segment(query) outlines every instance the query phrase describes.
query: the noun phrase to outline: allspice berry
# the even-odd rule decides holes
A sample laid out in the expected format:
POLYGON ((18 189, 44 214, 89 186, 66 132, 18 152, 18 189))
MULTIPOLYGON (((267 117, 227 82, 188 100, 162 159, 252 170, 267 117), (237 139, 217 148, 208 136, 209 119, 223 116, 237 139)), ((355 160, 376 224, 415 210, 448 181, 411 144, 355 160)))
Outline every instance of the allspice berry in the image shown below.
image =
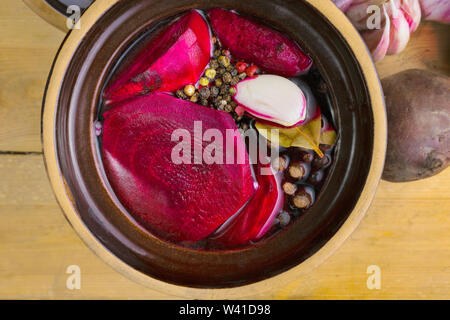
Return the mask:
POLYGON ((283 187, 284 192, 288 195, 292 195, 291 196, 295 194, 297 190, 297 186, 294 184, 289 182, 285 182, 282 187, 283 187))
POLYGON ((291 216, 287 212, 283 211, 279 214, 278 219, 279 223, 281 227, 285 227, 288 226, 291 220, 291 216))
POLYGON ((282 171, 286 170, 287 166, 287 162, 285 158, 283 157, 276 157, 278 158, 274 159, 272 164, 273 168, 277 171, 282 171))
POLYGON ((293 162, 289 167, 289 173, 291 177, 295 179, 299 179, 303 178, 306 173, 306 170, 304 166, 299 162, 293 162))
POLYGON ((300 209, 304 209, 308 208, 311 204, 311 197, 305 192, 303 191, 298 193, 293 197, 292 201, 295 207, 299 208, 300 209))

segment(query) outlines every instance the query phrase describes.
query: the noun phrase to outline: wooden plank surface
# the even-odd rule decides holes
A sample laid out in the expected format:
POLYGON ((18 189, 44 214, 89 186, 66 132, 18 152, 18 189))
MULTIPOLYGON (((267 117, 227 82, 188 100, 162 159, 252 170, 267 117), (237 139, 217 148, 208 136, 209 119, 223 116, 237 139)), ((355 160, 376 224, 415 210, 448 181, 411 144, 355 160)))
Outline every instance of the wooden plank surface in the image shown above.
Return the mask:
MULTIPOLYGON (((101 298, 165 299, 173 297, 143 287, 125 278, 106 265, 83 244, 64 218, 54 198, 46 176, 42 158, 40 139, 40 105, 46 78, 54 55, 64 35, 35 16, 20 0, 3 0, 0 12, 0 169, 0 298, 101 298), (79 265, 82 272, 82 289, 71 291, 66 288, 66 268, 70 265, 79 265)), ((440 175, 423 181, 404 184, 382 182, 372 207, 358 229, 333 256, 308 276, 258 298, 282 298, 311 299, 334 298, 367 299, 374 298, 445 299, 450 297, 450 169, 440 175), (368 265, 379 265, 382 273, 382 290, 369 290, 366 285, 368 265)), ((427 22, 415 33, 405 53, 387 58, 377 65, 383 77, 411 67, 430 69, 450 74, 448 27, 427 22)))

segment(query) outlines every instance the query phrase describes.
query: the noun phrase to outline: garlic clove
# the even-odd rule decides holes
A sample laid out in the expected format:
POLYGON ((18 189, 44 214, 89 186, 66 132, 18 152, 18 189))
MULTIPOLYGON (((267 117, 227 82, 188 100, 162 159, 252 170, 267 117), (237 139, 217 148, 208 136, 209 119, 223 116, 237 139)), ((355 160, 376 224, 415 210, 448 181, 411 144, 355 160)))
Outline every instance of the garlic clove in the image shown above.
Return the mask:
POLYGON ((417 28, 420 23, 422 14, 421 11, 419 0, 402 0, 401 3, 400 7, 402 10, 409 25, 409 27, 410 33, 414 32, 417 28))
POLYGON ((403 51, 409 41, 410 36, 410 32, 409 25, 402 10, 397 5, 394 0, 390 0, 388 7, 388 13, 391 19, 390 41, 386 55, 393 55, 399 53, 403 51))
POLYGON ((346 14, 349 20, 350 20, 357 30, 363 31, 364 30, 368 30, 367 23, 369 16, 367 12, 369 6, 370 6, 374 3, 371 1, 363 1, 365 2, 354 3, 350 6, 346 12, 346 14))
POLYGON ((384 22, 383 26, 379 29, 365 31, 361 33, 361 35, 372 54, 372 57, 375 62, 380 60, 384 58, 387 52, 388 48, 390 44, 390 39, 391 23, 385 5, 383 5, 384 22))
POLYGON ((420 4, 423 11, 423 15, 426 20, 432 20, 446 23, 450 23, 450 0, 420 0, 420 4))
POLYGON ((305 96, 301 89, 295 83, 288 79, 277 75, 261 75, 243 80, 235 86, 236 92, 233 98, 246 111, 257 118, 288 127, 302 123, 306 117, 307 104, 305 96))

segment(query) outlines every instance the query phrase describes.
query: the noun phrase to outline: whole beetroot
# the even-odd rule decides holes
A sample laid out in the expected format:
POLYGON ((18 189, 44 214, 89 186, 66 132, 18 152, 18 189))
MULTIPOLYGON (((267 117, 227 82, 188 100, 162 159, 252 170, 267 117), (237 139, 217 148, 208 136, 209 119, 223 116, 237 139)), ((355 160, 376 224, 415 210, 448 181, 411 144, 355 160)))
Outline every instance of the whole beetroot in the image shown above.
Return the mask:
POLYGON ((450 159, 450 78, 433 72, 415 69, 410 69, 381 80, 385 95, 388 120, 388 146, 385 169, 383 175, 383 179, 394 182, 405 182, 423 179, 437 174, 448 167, 450 159))

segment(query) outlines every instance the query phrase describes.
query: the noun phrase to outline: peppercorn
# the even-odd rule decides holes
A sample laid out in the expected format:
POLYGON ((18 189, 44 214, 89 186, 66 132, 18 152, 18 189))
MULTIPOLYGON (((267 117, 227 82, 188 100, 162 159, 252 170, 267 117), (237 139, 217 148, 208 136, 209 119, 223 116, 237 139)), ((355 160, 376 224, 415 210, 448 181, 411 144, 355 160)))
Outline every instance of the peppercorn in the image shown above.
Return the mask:
POLYGON ((227 101, 227 103, 230 103, 232 99, 233 98, 229 95, 225 95, 224 98, 225 101, 227 101))
POLYGON ((223 81, 226 83, 230 83, 232 81, 232 77, 231 73, 227 72, 226 71, 223 75, 223 81))
POLYGON ((214 56, 217 57, 219 57, 221 54, 221 50, 215 50, 214 52, 214 56))
POLYGON ((208 99, 210 97, 211 93, 209 88, 205 87, 199 90, 200 97, 204 99, 208 99))
POLYGON ((233 77, 237 76, 238 74, 238 72, 234 67, 230 72, 233 77))
POLYGON ((208 106, 209 103, 207 99, 201 99, 200 101, 201 105, 206 106, 208 106))
POLYGON ((247 76, 251 77, 255 75, 258 71, 258 67, 256 65, 253 65, 249 66, 246 70, 246 72, 247 76))
POLYGON ((233 107, 229 104, 228 105, 226 100, 222 100, 224 103, 225 101, 224 110, 229 113, 230 113, 234 111, 233 107))
POLYGON ((207 69, 205 73, 206 77, 212 80, 213 79, 215 78, 217 73, 215 69, 209 68, 211 69, 207 69))
POLYGON ((288 195, 294 195, 297 190, 297 186, 294 184, 289 182, 285 182, 287 183, 284 183, 282 187, 283 187, 284 192, 288 195))
POLYGON ((226 56, 222 55, 223 56, 220 56, 218 60, 220 64, 226 68, 227 67, 230 65, 230 58, 226 56))
POLYGON ((242 80, 246 78, 247 76, 248 75, 244 72, 245 73, 240 73, 239 76, 240 79, 242 80))
POLYGON ((177 90, 176 92, 176 96, 181 99, 187 99, 187 95, 185 94, 183 90, 177 90))
POLYGON ((292 201, 295 207, 296 207, 300 209, 304 209, 308 208, 311 204, 312 201, 310 197, 306 192, 302 191, 301 191, 293 197, 292 201))
POLYGON ((224 84, 225 85, 222 85, 220 89, 220 93, 221 95, 225 95, 229 93, 229 89, 230 87, 228 85, 224 84))
POLYGON ((236 85, 240 82, 240 78, 238 76, 234 76, 231 82, 231 85, 236 85))
POLYGON ((218 87, 214 86, 210 88, 210 94, 212 97, 216 97, 218 96, 220 91, 218 87))
POLYGON ((235 87, 230 87, 229 89, 229 93, 234 96, 236 94, 237 90, 235 87))
POLYGON ((248 66, 247 63, 240 61, 241 62, 237 62, 235 68, 236 66, 237 71, 240 73, 244 73, 248 66))
POLYGON ((210 66, 212 69, 216 69, 220 67, 218 66, 220 66, 218 61, 215 59, 213 59, 212 61, 211 59, 210 66))
POLYGON ((217 73, 220 75, 222 75, 226 72, 226 68, 220 67, 221 68, 217 69, 217 73))
POLYGON ((289 173, 291 177, 295 179, 299 179, 303 178, 306 173, 306 171, 305 166, 298 162, 294 162, 296 163, 292 163, 289 167, 289 173))
POLYGON ((209 79, 205 77, 201 77, 203 78, 200 78, 199 83, 200 85, 205 87, 209 85, 209 79))
POLYGON ((195 93, 196 90, 194 86, 192 85, 186 85, 184 88, 184 92, 188 97, 192 97, 195 93))
POLYGON ((284 227, 288 226, 291 220, 291 216, 286 212, 284 211, 279 214, 278 219, 280 227, 284 228, 284 227))

